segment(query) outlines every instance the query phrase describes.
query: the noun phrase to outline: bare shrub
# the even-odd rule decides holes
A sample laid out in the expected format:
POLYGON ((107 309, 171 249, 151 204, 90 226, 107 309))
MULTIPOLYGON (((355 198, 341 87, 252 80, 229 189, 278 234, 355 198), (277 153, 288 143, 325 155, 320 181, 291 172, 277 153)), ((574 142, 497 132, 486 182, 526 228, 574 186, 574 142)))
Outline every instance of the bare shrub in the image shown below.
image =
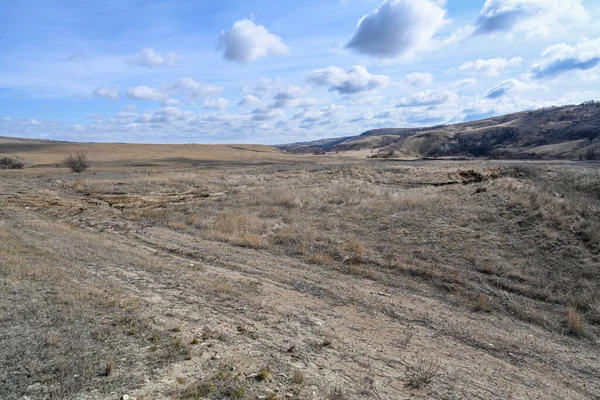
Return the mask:
POLYGON ((329 400, 345 400, 349 399, 349 395, 348 394, 342 387, 338 386, 335 387, 329 390, 326 397, 329 400))
POLYGON ((303 384, 305 380, 305 376, 303 372, 299 370, 295 370, 293 373, 292 378, 292 382, 299 385, 303 384))
POLYGON ((492 309, 490 305, 489 304, 488 298, 485 294, 480 294, 477 299, 474 309, 476 310, 474 311, 482 311, 486 312, 491 313, 492 309))
POLYGON ((24 166, 24 164, 20 162, 7 157, 0 159, 0 169, 22 169, 24 166))
POLYGON ((115 363, 113 360, 109 360, 105 363, 105 367, 104 374, 105 376, 109 376, 113 373, 115 365, 115 363))
POLYGON ((407 386, 418 389, 432 382, 433 378, 439 373, 440 367, 440 363, 438 359, 430 358, 426 358, 419 355, 414 363, 407 367, 406 377, 408 378, 407 386))
POLYGON ((63 159, 63 165, 71 169, 73 172, 80 173, 87 169, 90 165, 88 161, 87 156, 84 152, 79 152, 75 154, 76 155, 71 154, 67 156, 63 159))

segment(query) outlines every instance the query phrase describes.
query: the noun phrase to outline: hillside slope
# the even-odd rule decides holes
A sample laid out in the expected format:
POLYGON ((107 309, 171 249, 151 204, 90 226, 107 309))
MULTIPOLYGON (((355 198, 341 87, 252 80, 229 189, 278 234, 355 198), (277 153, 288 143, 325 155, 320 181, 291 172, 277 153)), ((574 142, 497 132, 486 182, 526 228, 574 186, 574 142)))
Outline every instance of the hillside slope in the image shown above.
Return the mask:
POLYGON ((298 153, 315 152, 331 152, 372 149, 375 156, 388 157, 392 156, 413 158, 432 157, 465 157, 524 158, 600 159, 600 103, 590 103, 527 111, 470 122, 422 128, 395 128, 371 130, 357 136, 278 146, 282 150, 298 153))

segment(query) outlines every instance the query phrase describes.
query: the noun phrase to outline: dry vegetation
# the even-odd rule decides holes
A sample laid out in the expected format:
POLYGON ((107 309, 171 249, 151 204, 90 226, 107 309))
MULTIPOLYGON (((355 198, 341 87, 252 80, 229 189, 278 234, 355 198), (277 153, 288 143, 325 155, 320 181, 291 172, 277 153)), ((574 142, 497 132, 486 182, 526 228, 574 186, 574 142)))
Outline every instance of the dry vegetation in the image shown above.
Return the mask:
POLYGON ((362 162, 326 157, 315 163, 300 157, 247 165, 196 161, 162 166, 125 166, 103 162, 89 150, 94 166, 83 174, 70 174, 66 169, 38 168, 0 172, 0 339, 0 392, 3 398, 118 398, 123 394, 145 399, 283 399, 516 398, 592 399, 599 392, 600 286, 600 167, 591 163, 457 162, 362 162))

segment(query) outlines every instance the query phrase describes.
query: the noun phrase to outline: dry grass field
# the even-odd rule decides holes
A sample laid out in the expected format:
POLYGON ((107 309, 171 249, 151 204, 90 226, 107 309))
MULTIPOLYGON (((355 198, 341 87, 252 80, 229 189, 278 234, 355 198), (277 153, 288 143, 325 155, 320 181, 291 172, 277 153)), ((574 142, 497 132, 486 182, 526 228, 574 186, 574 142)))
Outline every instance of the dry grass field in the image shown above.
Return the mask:
POLYGON ((353 159, 349 157, 288 155, 266 146, 152 146, 51 143, 3 140, 0 153, 24 162, 24 170, 0 170, 0 399, 14 399, 158 399, 598 399, 600 387, 600 164, 577 162, 464 161, 408 162, 353 159), (67 153, 85 150, 93 166, 79 175, 57 165, 67 153))

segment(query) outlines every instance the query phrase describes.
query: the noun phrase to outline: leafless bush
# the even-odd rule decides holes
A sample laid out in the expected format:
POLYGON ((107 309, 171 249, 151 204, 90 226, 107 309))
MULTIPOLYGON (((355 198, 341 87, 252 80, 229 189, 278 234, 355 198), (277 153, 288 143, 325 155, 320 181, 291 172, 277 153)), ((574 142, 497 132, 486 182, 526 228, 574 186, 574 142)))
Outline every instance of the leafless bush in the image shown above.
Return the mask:
POLYGON ((20 162, 7 157, 0 159, 0 169, 22 169, 24 166, 24 164, 20 162))
POLYGON ((348 394, 342 387, 338 386, 337 386, 329 390, 326 396, 328 400, 345 400, 349 399, 349 395, 348 394))
POLYGON ((439 359, 435 358, 425 358, 419 355, 414 363, 407 367, 406 375, 408 380, 407 386, 417 389, 432 382, 433 378, 439 373, 440 367, 439 359))
POLYGON ((88 162, 87 156, 84 152, 79 152, 75 154, 76 155, 71 154, 67 156, 63 159, 63 165, 71 169, 73 172, 80 173, 82 172, 90 166, 88 162))
POLYGON ((600 155, 597 153, 595 149, 591 149, 590 147, 583 155, 583 159, 586 160, 595 160, 600 159, 600 155))

